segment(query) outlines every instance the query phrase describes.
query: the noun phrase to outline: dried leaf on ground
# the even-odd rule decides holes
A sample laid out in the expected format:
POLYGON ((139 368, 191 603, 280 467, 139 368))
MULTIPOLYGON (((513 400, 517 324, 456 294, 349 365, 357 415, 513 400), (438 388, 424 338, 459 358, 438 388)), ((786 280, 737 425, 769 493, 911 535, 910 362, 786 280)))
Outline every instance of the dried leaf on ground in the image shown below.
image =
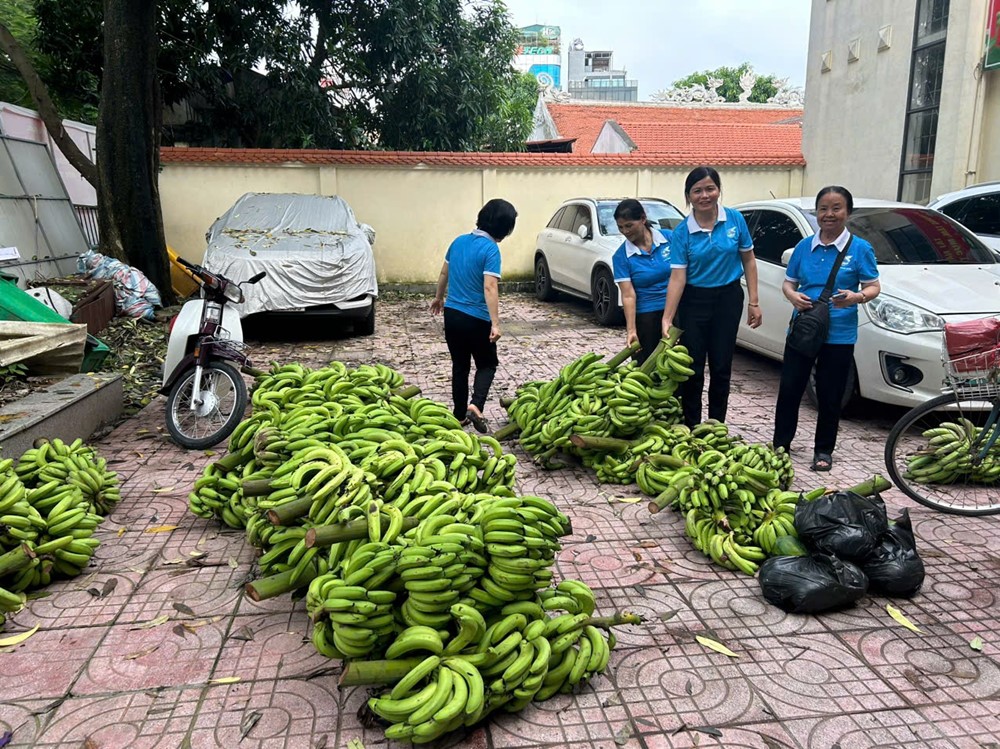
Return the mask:
POLYGON ((983 639, 979 636, 977 636, 971 640, 969 644, 972 649, 978 652, 981 652, 983 648, 983 639))
POLYGON ((886 604, 886 610, 893 619, 902 626, 918 634, 922 634, 922 631, 898 609, 890 604, 886 604))
POLYGON ((170 532, 177 529, 180 526, 174 525, 160 525, 145 529, 145 533, 159 533, 170 532))
POLYGON ((133 660, 141 658, 154 652, 159 649, 159 645, 153 645, 149 647, 142 650, 127 654, 124 657, 125 660, 133 660))
POLYGON ((3 638, 0 638, 0 647, 12 647, 21 644, 38 631, 39 627, 38 624, 31 629, 21 633, 3 638))
POLYGON ((130 628, 131 630, 150 629, 161 625, 169 621, 169 615, 164 614, 148 621, 134 626, 130 628))
POLYGON ((259 721, 263 715, 258 711, 252 711, 245 716, 241 724, 240 735, 241 740, 246 738, 249 733, 259 721))
POLYGON ((739 657, 739 655, 731 650, 723 644, 713 639, 698 635, 696 638, 697 642, 708 648, 724 655, 735 658, 739 657))

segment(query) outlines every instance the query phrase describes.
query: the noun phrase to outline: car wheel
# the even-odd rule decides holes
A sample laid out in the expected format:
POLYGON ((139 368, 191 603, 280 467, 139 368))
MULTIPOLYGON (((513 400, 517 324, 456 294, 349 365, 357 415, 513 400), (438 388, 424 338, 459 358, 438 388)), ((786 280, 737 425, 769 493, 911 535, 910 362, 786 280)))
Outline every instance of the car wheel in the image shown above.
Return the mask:
MULTIPOLYGON (((848 371, 847 380, 843 397, 842 396, 841 408, 845 410, 858 394, 858 387, 856 367, 852 361, 848 371)), ((818 407, 818 402, 816 393, 815 374, 815 368, 809 378, 806 389, 806 396, 809 402, 814 408, 818 407)))
POLYGON ((373 300, 368 314, 357 324, 356 329, 357 334, 363 336, 369 336, 374 334, 375 330, 375 302, 373 300))
POLYGON ((547 261, 543 255, 539 255, 536 260, 535 265, 535 292, 536 298, 540 301, 553 301, 556 297, 557 293, 553 288, 551 282, 551 277, 547 261))
POLYGON ((617 302, 617 288, 611 273, 605 268, 601 268, 594 274, 592 284, 592 298, 594 314, 598 324, 604 326, 613 326, 622 324, 624 318, 623 313, 617 302))

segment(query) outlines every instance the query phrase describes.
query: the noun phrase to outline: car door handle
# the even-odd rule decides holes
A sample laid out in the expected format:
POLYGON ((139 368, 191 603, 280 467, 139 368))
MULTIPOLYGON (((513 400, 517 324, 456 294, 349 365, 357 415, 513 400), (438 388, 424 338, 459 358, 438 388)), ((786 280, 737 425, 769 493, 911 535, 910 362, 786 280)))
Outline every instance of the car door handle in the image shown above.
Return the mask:
POLYGON ((564 239, 564 243, 572 243, 572 239, 571 237, 567 237, 564 239))

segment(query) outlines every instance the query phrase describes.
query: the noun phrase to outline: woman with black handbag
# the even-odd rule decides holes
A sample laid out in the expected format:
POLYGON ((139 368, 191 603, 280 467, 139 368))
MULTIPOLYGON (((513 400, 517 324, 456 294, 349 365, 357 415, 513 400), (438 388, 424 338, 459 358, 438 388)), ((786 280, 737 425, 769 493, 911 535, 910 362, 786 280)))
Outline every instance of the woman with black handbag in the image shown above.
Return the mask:
POLYGON ((832 467, 842 401, 857 339, 858 305, 869 302, 879 294, 880 286, 873 247, 866 240, 852 235, 846 228, 847 220, 853 210, 853 197, 845 187, 828 185, 817 193, 815 213, 819 226, 818 233, 799 242, 792 253, 782 291, 794 308, 785 350, 775 416, 773 447, 788 450, 796 433, 800 402, 815 364, 818 413, 811 467, 813 471, 829 471, 832 467), (827 316, 820 305, 832 305, 827 316))

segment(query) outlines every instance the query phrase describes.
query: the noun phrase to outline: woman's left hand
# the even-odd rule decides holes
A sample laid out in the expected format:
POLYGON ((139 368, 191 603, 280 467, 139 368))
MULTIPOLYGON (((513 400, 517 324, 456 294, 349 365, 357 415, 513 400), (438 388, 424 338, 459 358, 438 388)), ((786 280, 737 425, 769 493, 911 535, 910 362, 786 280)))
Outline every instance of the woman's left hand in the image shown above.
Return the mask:
POLYGON ((763 321, 763 317, 761 309, 759 306, 748 306, 748 310, 747 323, 750 328, 754 329, 759 328, 763 321))
POLYGON ((832 303, 835 308, 845 308, 854 306, 861 303, 865 300, 865 296, 860 292, 840 289, 832 298, 832 303))

